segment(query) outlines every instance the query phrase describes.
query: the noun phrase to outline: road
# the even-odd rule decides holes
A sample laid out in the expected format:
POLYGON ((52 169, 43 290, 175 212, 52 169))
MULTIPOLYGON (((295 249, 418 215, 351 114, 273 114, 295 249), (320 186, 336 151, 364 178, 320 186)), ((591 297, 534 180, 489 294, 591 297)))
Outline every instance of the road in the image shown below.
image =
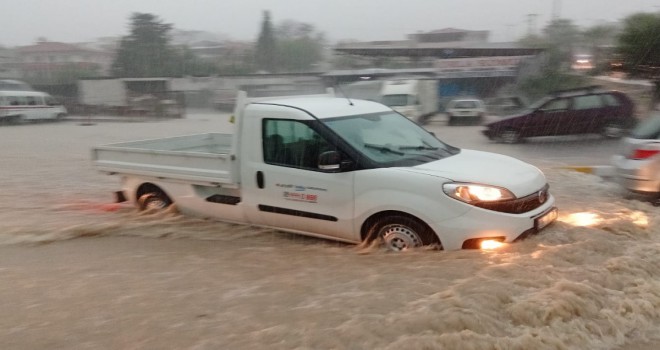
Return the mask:
POLYGON ((581 135, 554 137, 541 137, 529 139, 519 144, 503 144, 488 140, 481 132, 484 126, 448 126, 444 116, 439 116, 425 126, 430 131, 436 134, 438 138, 449 144, 458 147, 494 152, 512 156, 539 166, 596 166, 609 165, 611 156, 618 151, 620 140, 605 139, 598 135, 581 135))
POLYGON ((1 127, 0 174, 0 312, 0 349, 462 349, 656 349, 659 343, 646 343, 646 338, 657 334, 660 317, 660 214, 655 206, 622 198, 619 186, 591 176, 554 168, 572 162, 604 162, 617 143, 594 139, 586 141, 536 141, 518 145, 493 145, 478 133, 479 127, 448 127, 437 121, 428 128, 450 143, 462 147, 496 151, 531 161, 545 171, 561 212, 559 220, 538 235, 493 251, 413 251, 397 255, 375 248, 367 249, 263 229, 186 217, 172 212, 140 212, 130 205, 112 206, 110 192, 118 188, 119 179, 97 173, 90 164, 90 147, 99 144, 204 132, 228 132, 232 127, 226 114, 192 114, 184 119, 125 123, 97 121, 86 127, 79 121, 1 127))

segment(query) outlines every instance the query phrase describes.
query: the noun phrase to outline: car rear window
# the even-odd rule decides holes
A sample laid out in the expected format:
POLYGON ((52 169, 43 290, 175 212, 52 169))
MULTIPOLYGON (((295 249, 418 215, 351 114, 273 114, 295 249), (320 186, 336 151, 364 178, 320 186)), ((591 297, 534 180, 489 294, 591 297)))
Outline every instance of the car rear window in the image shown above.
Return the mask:
POLYGON ((634 129, 631 133, 631 137, 638 139, 660 139, 660 112, 656 112, 644 120, 639 124, 634 129))

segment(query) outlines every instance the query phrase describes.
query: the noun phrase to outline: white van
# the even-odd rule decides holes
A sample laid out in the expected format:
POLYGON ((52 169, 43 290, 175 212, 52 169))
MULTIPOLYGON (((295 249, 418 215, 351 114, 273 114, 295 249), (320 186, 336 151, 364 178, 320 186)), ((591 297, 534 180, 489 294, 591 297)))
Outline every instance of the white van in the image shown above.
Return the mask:
POLYGON ((34 120, 61 119, 66 115, 67 111, 65 107, 54 98, 47 93, 35 91, 0 91, 0 121, 15 122, 34 120))

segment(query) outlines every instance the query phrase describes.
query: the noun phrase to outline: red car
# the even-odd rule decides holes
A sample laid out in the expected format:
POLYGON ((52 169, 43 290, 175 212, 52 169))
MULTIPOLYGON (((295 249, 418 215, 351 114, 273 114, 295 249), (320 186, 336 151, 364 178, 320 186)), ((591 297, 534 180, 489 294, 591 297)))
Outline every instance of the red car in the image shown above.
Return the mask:
POLYGON ((516 143, 527 137, 597 133, 609 138, 620 138, 637 123, 634 114, 634 104, 628 96, 621 92, 604 90, 597 86, 592 86, 584 88, 558 91, 532 105, 519 114, 508 116, 494 122, 486 124, 486 129, 482 131, 489 139, 505 143, 516 143))

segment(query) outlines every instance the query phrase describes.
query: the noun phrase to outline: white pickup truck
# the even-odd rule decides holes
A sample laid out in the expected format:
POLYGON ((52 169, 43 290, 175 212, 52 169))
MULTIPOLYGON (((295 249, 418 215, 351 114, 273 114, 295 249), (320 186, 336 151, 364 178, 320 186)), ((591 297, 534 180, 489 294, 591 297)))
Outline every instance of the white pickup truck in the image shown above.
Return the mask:
POLYGON ((539 231, 557 218, 554 197, 549 194, 545 176, 539 169, 522 161, 503 155, 457 148, 443 143, 419 125, 379 103, 334 97, 335 94, 276 98, 247 99, 244 93, 239 93, 235 113, 235 130, 233 134, 212 133, 105 145, 93 148, 93 163, 100 172, 120 175, 122 190, 117 192, 120 200, 128 200, 143 208, 161 208, 174 204, 181 213, 231 222, 262 226, 313 236, 354 243, 371 243, 380 239, 389 249, 399 250, 426 245, 434 245, 443 249, 480 248, 486 243, 511 242, 539 231))

